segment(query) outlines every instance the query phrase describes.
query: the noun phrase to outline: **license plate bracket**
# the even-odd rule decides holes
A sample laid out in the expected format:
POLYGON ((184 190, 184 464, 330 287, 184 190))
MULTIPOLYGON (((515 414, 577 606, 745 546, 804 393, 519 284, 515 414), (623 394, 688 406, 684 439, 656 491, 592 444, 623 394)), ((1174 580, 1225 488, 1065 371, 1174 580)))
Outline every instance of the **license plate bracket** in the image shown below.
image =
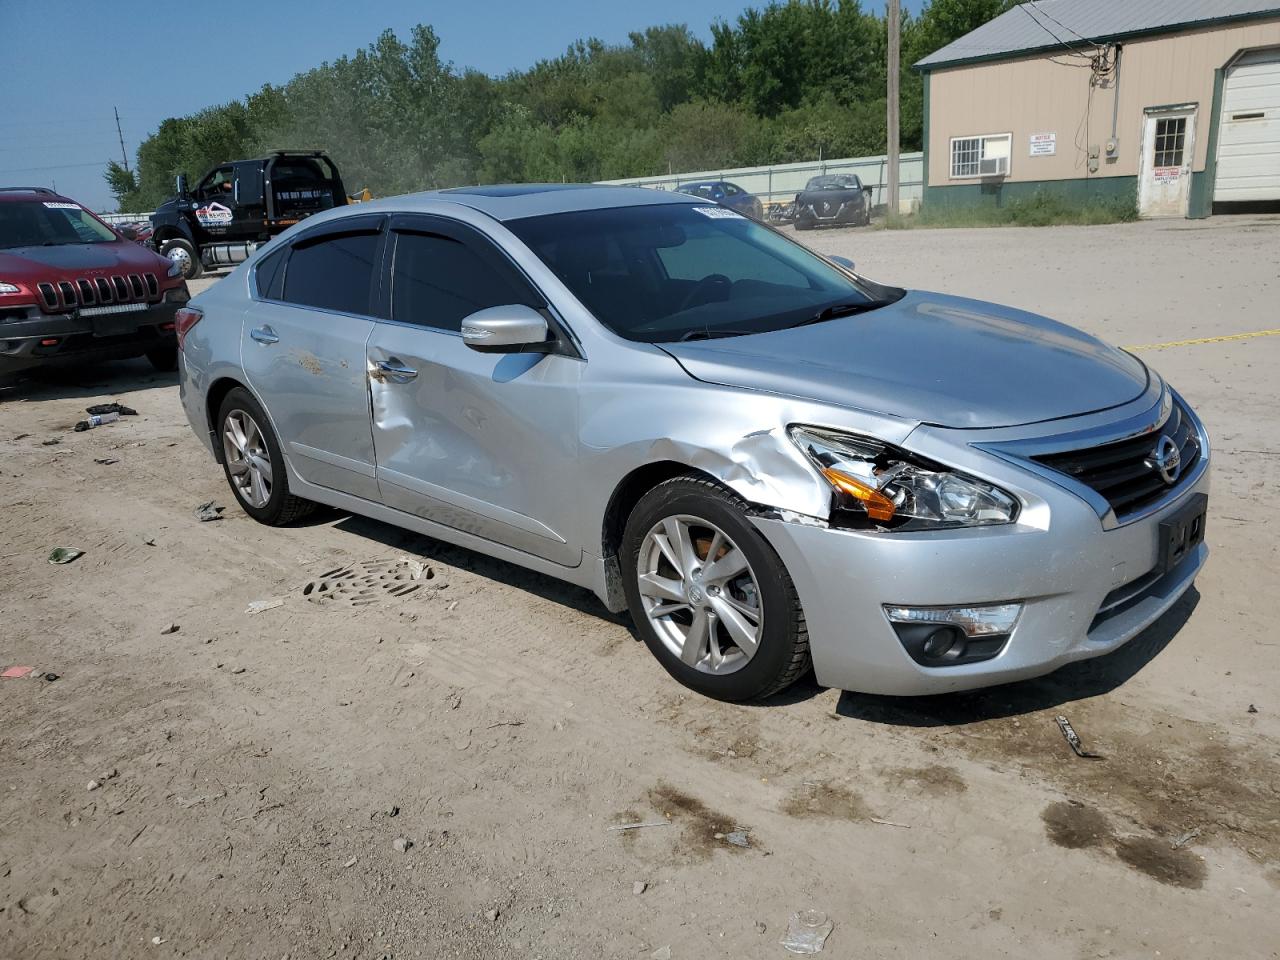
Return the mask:
POLYGON ((145 309, 137 309, 104 314, 91 317, 93 337, 98 338, 105 338, 134 334, 144 321, 145 309))
POLYGON ((1180 510, 1158 524, 1159 550, 1159 560, 1157 568, 1163 574, 1174 568, 1204 540, 1207 511, 1207 494, 1197 492, 1180 510))

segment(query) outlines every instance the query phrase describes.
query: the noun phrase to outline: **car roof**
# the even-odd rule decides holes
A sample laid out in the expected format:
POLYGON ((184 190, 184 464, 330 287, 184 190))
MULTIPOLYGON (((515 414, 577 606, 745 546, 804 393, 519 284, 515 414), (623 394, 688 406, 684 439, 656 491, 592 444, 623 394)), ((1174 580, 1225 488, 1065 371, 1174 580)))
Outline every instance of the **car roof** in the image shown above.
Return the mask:
POLYGON ((76 201, 59 194, 47 187, 0 187, 0 202, 10 201, 15 202, 28 202, 36 200, 76 203, 76 201))
POLYGON ((350 213, 371 212, 439 212, 440 202, 453 203, 474 209, 500 221, 509 221, 543 215, 634 206, 706 202, 698 198, 673 192, 643 188, 586 184, 501 184, 454 188, 386 198, 362 203, 349 209, 350 213))

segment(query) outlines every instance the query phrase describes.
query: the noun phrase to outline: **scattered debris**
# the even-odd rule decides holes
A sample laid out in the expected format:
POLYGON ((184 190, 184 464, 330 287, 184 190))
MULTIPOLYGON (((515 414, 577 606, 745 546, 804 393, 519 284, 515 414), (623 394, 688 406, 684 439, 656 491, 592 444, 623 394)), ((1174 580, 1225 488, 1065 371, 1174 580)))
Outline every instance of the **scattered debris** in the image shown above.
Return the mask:
POLYGON ((113 767, 101 774, 98 779, 104 782, 108 780, 117 778, 119 776, 118 769, 113 767))
POLYGON ((94 463, 101 465, 112 465, 119 462, 118 458, 107 456, 109 457, 99 457, 94 459, 94 463))
POLYGON ((352 857, 343 865, 344 869, 349 868, 353 866, 357 863, 357 857, 352 857))
POLYGON ((647 883, 644 881, 635 881, 633 884, 633 895, 640 896, 647 890, 647 883))
POLYGON ((68 564, 84 554, 81 550, 75 548, 55 547, 49 555, 48 560, 49 564, 68 564))
POLYGON ((492 923, 497 921, 500 915, 500 909, 495 907, 488 910, 485 915, 487 920, 492 923))
POLYGON ((1074 730, 1069 720, 1065 716, 1059 715, 1056 719, 1057 724, 1070 747, 1077 756, 1085 759, 1100 760, 1104 759, 1102 756, 1085 750, 1080 738, 1074 730))
POLYGON ((459 601, 456 600, 449 603, 446 608, 447 612, 451 612, 457 608, 459 601))
POLYGON ((171 623, 161 631, 161 635, 170 635, 176 633, 180 630, 180 626, 175 623, 171 623))
POLYGON ((167 940, 162 938, 159 936, 153 936, 151 943, 158 946, 168 942, 167 940))
POLYGON ((221 514, 225 508, 219 505, 214 501, 208 501, 196 507, 193 515, 201 522, 207 522, 222 519, 221 514))
POLYGON ((151 537, 144 539, 144 545, 151 546, 156 546, 156 541, 154 537, 151 537))
POLYGON ((246 614, 256 614, 282 606, 285 602, 284 598, 278 597, 266 599, 251 601, 246 608, 246 614))
POLYGON ((512 721, 498 721, 487 725, 486 729, 491 729, 499 727, 517 727, 525 725, 523 720, 514 720, 512 721))
POLYGON ((9 679, 17 679, 24 678, 31 674, 34 668, 27 666, 11 666, 0 673, 0 678, 9 679))
POLYGON ((874 823, 878 824, 902 828, 910 828, 910 825, 879 818, 875 817, 870 817, 869 820, 874 823))
POLYGON ((118 402, 93 405, 85 409, 86 413, 92 415, 116 414, 118 416, 137 416, 137 411, 118 402))
POLYGON ((100 788, 102 785, 100 781, 95 779, 91 779, 87 785, 87 790, 90 792, 94 791, 100 788))
POLYGON ((768 928, 766 923, 762 921, 755 921, 754 927, 757 933, 762 935, 766 933, 768 928))
POLYGON ((650 954, 651 960, 671 960, 672 956, 672 950, 669 944, 655 950, 650 954))
POLYGON ((242 666, 238 666, 233 669, 230 673, 237 675, 242 674, 246 672, 246 668, 242 666))
POLYGON ((413 842, 409 839, 404 837, 398 837, 393 840, 393 848, 400 853, 405 853, 413 846, 413 842))
POLYGON ((87 419, 79 421, 74 425, 74 432, 83 432, 89 430, 118 421, 120 417, 119 413, 109 412, 107 413, 90 415, 87 419))
POLYGON ((61 438, 54 437, 42 441, 42 445, 46 446, 50 446, 57 445, 61 443, 61 438))
POLYGON ((1257 714, 1258 710, 1254 704, 1249 704, 1247 711, 1247 713, 1252 714, 1257 714))
POLYGON ((461 706, 462 700, 462 696, 461 692, 455 690, 446 697, 446 702, 448 703, 449 709, 456 710, 461 706))
POLYGON ((11 438, 13 442, 15 442, 32 436, 28 433, 21 433, 11 438))
POLYGON ((610 826, 606 829, 609 831, 623 831, 653 827, 670 826, 670 821, 665 820, 661 821, 640 822, 610 826))
POLYGON ((713 839, 722 840, 732 845, 743 848, 748 848, 750 844, 748 832, 739 830, 726 833, 715 833, 713 839))
POLYGON ((1177 850, 1185 846, 1200 835, 1201 831, 1198 827, 1182 834, 1171 842, 1171 849, 1177 850))
POLYGON ((42 675, 42 679, 43 679, 47 682, 52 682, 56 681, 60 678, 58 673, 47 672, 42 675))
POLYGON ((827 938, 833 930, 834 925, 822 911, 809 909, 792 914, 789 920, 787 929, 780 943, 789 953, 805 955, 821 953, 827 938))
POLYGON ((381 818, 393 818, 399 815, 401 809, 396 805, 391 805, 384 809, 377 810, 370 814, 370 819, 375 820, 381 818))

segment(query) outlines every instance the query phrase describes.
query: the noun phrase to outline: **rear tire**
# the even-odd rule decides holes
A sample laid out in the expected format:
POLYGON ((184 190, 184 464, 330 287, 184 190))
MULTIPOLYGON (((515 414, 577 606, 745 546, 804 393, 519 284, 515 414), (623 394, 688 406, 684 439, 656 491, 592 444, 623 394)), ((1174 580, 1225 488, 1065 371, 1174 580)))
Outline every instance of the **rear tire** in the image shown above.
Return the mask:
POLYGON ((173 238, 163 243, 159 253, 167 259, 179 263, 184 278, 190 280, 198 278, 204 269, 198 252, 192 243, 182 238, 173 238))
POLYGON ((146 357, 156 371, 171 372, 176 370, 178 365, 178 354, 176 345, 172 345, 155 348, 146 352, 146 357))
POLYGON ((252 395, 242 387, 236 387, 229 392, 220 406, 217 419, 217 442, 222 445, 224 471, 229 485, 244 512, 260 523, 273 526, 286 525, 311 513, 316 505, 289 492, 287 469, 280 446, 264 410, 252 395))
POLYGON ((623 582, 630 610, 640 636, 664 668, 679 682, 709 697, 729 701, 745 701, 766 697, 791 685, 810 668, 807 626, 795 587, 781 559, 749 519, 745 502, 704 477, 684 474, 658 485, 642 497, 627 520, 622 549, 623 582))

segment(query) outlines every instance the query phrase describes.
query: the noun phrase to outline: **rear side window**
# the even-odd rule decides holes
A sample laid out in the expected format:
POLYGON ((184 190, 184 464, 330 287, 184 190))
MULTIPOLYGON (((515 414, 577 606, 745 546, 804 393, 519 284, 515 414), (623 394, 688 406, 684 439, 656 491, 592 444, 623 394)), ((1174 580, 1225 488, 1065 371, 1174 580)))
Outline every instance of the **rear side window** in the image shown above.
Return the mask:
POLYGON ((289 303, 340 312, 366 315, 370 313, 370 296, 379 240, 377 232, 361 232, 349 234, 329 235, 313 242, 295 245, 289 260, 281 299, 289 303))
POLYGON ((526 286, 467 244, 439 234, 402 232, 397 235, 392 282, 392 320, 457 332, 463 319, 476 311, 490 307, 518 303, 537 307, 542 305, 526 286))
POLYGON ((255 272, 258 297, 269 299, 281 299, 281 292, 283 277, 282 268, 289 248, 282 247, 266 257, 258 265, 255 272))

